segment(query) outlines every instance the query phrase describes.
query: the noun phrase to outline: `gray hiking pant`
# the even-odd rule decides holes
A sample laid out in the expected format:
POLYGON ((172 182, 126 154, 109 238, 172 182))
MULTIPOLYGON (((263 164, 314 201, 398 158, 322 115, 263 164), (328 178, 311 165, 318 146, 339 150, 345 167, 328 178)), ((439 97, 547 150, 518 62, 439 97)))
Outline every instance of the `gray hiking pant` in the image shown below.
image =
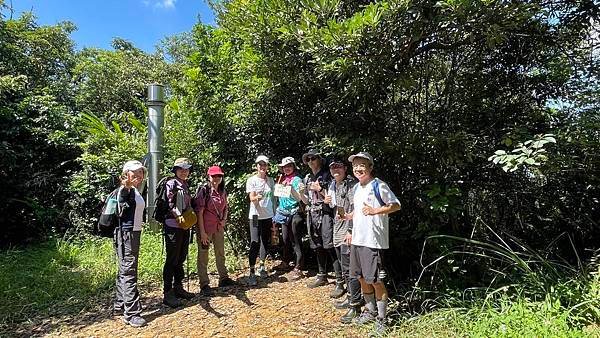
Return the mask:
POLYGON ((138 259, 139 255, 141 231, 120 231, 117 227, 114 234, 114 246, 116 251, 118 263, 118 271, 116 279, 116 299, 114 306, 116 311, 123 311, 125 319, 129 319, 133 316, 141 314, 142 310, 137 284, 138 266, 138 259))

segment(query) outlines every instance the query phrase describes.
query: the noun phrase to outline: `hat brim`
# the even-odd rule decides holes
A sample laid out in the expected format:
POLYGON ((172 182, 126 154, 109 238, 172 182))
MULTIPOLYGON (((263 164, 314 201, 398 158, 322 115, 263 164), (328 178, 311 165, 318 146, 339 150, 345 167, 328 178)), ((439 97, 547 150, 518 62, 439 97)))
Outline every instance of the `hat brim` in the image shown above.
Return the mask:
POLYGON ((348 160, 351 164, 355 158, 361 158, 365 159, 370 162, 369 163, 373 164, 373 160, 365 156, 359 155, 361 154, 357 154, 355 155, 351 155, 348 159, 348 160))
POLYGON ((318 158, 322 159, 322 156, 318 153, 306 153, 302 155, 302 160, 304 164, 308 163, 307 158, 307 157, 312 156, 318 157, 318 158))
POLYGON ((225 176, 223 175, 225 175, 223 171, 214 171, 206 173, 210 176, 219 175, 225 176))
POLYGON ((189 169, 193 166, 190 164, 177 164, 179 165, 175 165, 174 164, 173 169, 179 168, 184 169, 189 169))
POLYGON ((294 162, 289 162, 285 163, 281 163, 277 164, 278 168, 279 166, 280 168, 290 164, 294 165, 294 167, 296 167, 296 163, 294 162))

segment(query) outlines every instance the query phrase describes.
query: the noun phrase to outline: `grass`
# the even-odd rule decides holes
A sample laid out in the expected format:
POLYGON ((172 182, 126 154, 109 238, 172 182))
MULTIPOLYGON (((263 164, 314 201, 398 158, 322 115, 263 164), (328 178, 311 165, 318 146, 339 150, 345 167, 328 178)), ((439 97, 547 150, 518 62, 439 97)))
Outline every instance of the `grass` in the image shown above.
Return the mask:
MULTIPOLYGON (((110 302, 114 288, 114 279, 116 275, 117 264, 111 239, 92 237, 75 240, 56 239, 25 248, 11 249, 0 253, 0 332, 5 329, 34 317, 48 317, 75 315, 92 304, 99 302, 110 302)), ((140 285, 160 287, 162 281, 162 270, 165 257, 161 233, 142 232, 138 278, 140 285)), ((196 273, 197 246, 195 242, 189 248, 189 274, 196 273)), ((229 249, 227 259, 228 270, 232 271, 241 266, 242 261, 231 254, 229 249)), ((209 272, 215 270, 213 250, 210 251, 209 272)))
MULTIPOLYGON (((453 296, 447 296, 439 302, 436 309, 421 315, 402 315, 390 329, 390 336, 397 337, 600 337, 600 328, 593 323, 599 318, 600 282, 598 275, 575 277, 561 281, 555 280, 550 288, 544 279, 541 287, 540 271, 533 269, 530 261, 520 265, 528 276, 535 276, 533 283, 522 280, 510 288, 501 288, 470 300, 455 301, 453 296), (537 291, 532 293, 532 286, 527 283, 534 285, 537 291)), ((87 238, 82 240, 70 240, 58 239, 21 249, 13 249, 0 253, 0 333, 32 318, 53 318, 59 316, 74 316, 94 304, 101 302, 109 303, 112 297, 116 265, 111 239, 87 238)), ((149 287, 160 287, 164 254, 161 235, 145 230, 142 234, 139 270, 139 283, 149 287)), ((234 256, 229 247, 227 258, 228 270, 233 271, 243 266, 245 259, 234 256)), ((196 242, 190 248, 190 275, 196 271, 196 242)), ((216 271, 213 253, 208 267, 210 271, 216 271)))
POLYGON ((396 324, 391 330, 390 336, 397 337, 532 337, 600 337, 600 331, 599 327, 591 326, 578 328, 570 325, 569 313, 554 304, 547 302, 532 302, 525 299, 513 300, 506 298, 494 305, 482 308, 475 306, 468 309, 453 308, 441 309, 419 316, 408 318, 396 324))

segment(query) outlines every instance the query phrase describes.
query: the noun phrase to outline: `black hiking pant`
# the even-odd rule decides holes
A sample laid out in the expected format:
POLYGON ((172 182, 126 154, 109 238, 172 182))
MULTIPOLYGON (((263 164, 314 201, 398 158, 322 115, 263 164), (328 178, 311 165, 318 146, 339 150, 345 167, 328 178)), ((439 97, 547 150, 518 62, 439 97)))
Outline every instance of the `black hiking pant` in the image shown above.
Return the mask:
POLYGON ((258 255, 263 262, 266 257, 267 252, 266 247, 270 241, 271 234, 272 218, 262 219, 257 219, 255 218, 250 220, 250 234, 251 240, 249 254, 249 264, 250 268, 254 268, 256 263, 257 257, 258 255))
POLYGON ((182 287, 182 283, 185 275, 183 266, 188 254, 189 247, 190 231, 179 228, 171 227, 164 225, 163 227, 164 233, 166 256, 166 258, 163 270, 164 293, 166 293, 175 287, 182 287))
POLYGON ((287 217, 285 223, 282 224, 283 250, 283 257, 285 262, 288 263, 292 260, 292 256, 291 251, 293 250, 295 257, 295 267, 299 269, 301 268, 303 261, 302 247, 301 246, 303 219, 299 213, 296 213, 287 217))
POLYGON ((350 261, 350 246, 343 244, 341 246, 335 247, 336 253, 340 262, 343 277, 347 287, 348 293, 348 298, 351 305, 356 305, 360 304, 361 300, 361 290, 360 283, 358 279, 354 277, 350 277, 349 271, 350 261))
POLYGON ((139 255, 141 231, 122 230, 118 228, 114 230, 113 242, 118 262, 118 270, 116 278, 116 299, 114 303, 114 309, 118 312, 123 311, 125 319, 129 320, 131 317, 140 315, 142 310, 139 293, 137 285, 138 267, 138 259, 139 255))

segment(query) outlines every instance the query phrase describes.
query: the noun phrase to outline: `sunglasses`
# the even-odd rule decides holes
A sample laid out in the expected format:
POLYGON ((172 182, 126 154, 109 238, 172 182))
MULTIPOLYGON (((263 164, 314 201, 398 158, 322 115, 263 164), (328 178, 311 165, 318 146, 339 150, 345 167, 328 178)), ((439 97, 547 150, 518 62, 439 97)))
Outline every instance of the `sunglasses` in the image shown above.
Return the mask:
POLYGON ((343 164, 339 163, 333 163, 335 164, 331 164, 330 167, 331 168, 336 169, 343 168, 344 166, 343 164))
POLYGON ((318 157, 314 156, 310 156, 308 157, 307 158, 307 162, 314 161, 318 159, 318 157))
POLYGON ((212 177, 217 178, 221 178, 225 175, 216 174, 218 175, 209 175, 212 177))

